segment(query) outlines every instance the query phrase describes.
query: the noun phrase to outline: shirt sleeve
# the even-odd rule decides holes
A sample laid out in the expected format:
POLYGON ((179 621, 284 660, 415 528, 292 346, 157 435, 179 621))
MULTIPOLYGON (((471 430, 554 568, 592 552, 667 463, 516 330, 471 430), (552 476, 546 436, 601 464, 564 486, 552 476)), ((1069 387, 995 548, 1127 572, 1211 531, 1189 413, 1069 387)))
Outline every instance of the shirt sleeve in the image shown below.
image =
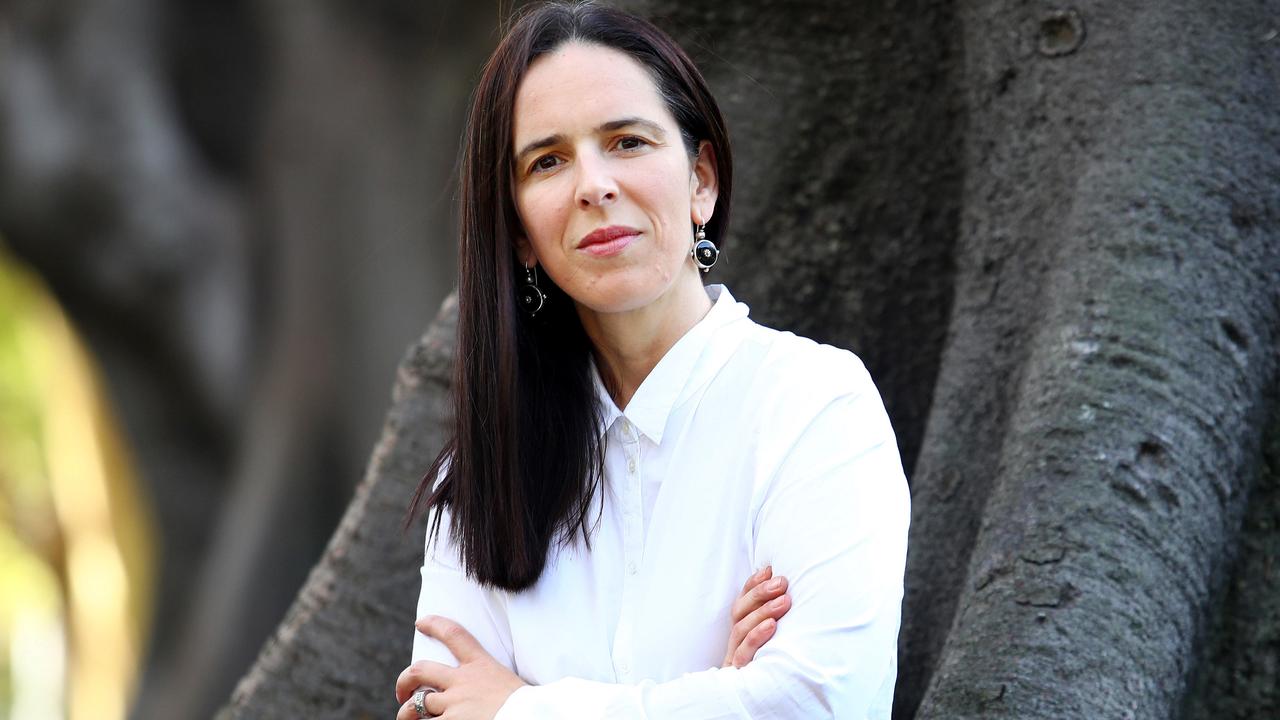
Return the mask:
MULTIPOLYGON (((443 616, 455 621, 469 631, 490 655, 514 672, 511 635, 503 601, 498 591, 485 588, 466 576, 461 566, 456 546, 449 536, 449 514, 447 510, 442 517, 438 534, 434 539, 428 531, 421 574, 421 586, 415 619, 428 615, 443 616)), ((456 667, 460 664, 443 643, 415 630, 411 662, 428 660, 456 667)))
POLYGON ((878 393, 871 389, 838 397, 820 410, 800 433, 768 481, 755 526, 755 557, 772 562, 775 574, 787 575, 793 603, 772 637, 745 668, 712 668, 660 683, 616 684, 569 678, 516 690, 494 720, 547 720, 564 717, 695 720, 763 718, 889 718, 894 683, 910 500, 894 436, 878 393))

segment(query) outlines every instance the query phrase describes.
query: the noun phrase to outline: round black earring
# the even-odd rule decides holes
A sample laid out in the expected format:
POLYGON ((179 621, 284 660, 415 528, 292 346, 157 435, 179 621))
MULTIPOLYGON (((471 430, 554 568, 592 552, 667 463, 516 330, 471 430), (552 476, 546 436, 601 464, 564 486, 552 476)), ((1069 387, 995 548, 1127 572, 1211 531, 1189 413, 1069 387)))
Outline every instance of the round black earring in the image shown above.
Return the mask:
POLYGON ((695 242, 691 251, 692 258, 697 266, 705 273, 715 264, 719 254, 719 250, 713 242, 706 239, 705 230, 705 225, 699 225, 695 235, 695 242))
POLYGON ((530 317, 534 317, 543 308, 547 296, 537 287, 536 268, 526 264, 525 268, 526 272, 525 284, 520 287, 518 297, 521 310, 530 317))

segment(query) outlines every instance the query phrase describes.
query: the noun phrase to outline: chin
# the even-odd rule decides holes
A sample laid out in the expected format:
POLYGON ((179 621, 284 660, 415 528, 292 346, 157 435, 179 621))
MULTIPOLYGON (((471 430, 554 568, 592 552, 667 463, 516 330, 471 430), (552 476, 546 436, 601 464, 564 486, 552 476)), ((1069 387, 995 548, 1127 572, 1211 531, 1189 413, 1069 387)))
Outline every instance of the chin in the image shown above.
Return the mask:
POLYGON ((647 282, 632 278, 603 279, 591 287, 579 293, 569 293, 575 302, 596 313, 621 313, 635 310, 645 307, 660 297, 665 288, 654 282, 652 276, 647 282))

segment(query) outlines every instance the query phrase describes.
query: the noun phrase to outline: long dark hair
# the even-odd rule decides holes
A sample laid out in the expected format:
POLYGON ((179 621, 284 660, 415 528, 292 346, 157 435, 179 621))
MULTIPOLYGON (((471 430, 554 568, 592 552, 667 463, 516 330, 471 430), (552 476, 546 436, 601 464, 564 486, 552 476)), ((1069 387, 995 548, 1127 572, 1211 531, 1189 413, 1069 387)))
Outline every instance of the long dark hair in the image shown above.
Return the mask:
POLYGON ((603 481, 603 439, 591 365, 592 348, 571 300, 543 274, 538 281, 549 296, 546 307, 532 320, 516 310, 517 275, 524 276, 512 240, 523 232, 513 198, 513 108, 518 87, 533 60, 572 39, 619 50, 644 65, 679 126, 686 148, 692 157, 705 139, 714 150, 718 187, 716 210, 706 228, 707 236, 723 249, 731 199, 731 153, 723 117, 703 78, 689 57, 671 38, 643 18, 589 3, 547 3, 528 6, 515 15, 482 73, 469 109, 460 161, 460 217, 457 346, 453 379, 454 433, 420 482, 410 504, 410 519, 424 506, 435 513, 430 532, 438 534, 442 509, 450 510, 452 536, 467 574, 484 585, 516 592, 533 586, 541 575, 552 539, 568 544, 579 529, 590 544, 589 517, 594 495, 603 481))

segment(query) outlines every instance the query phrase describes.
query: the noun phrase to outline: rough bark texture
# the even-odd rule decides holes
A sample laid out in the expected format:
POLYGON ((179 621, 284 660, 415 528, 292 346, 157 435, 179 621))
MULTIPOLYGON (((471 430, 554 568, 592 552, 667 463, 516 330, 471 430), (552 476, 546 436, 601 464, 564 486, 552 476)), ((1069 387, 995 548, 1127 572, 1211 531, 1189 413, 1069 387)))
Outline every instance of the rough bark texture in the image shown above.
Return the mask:
POLYGON ((1198 670, 1189 689, 1183 717, 1187 720, 1205 720, 1227 718, 1242 720, 1274 716, 1280 707, 1280 593, 1280 413, 1272 420, 1264 453, 1264 465, 1250 496, 1236 558, 1225 593, 1216 603, 1212 620, 1197 655, 1198 670))
POLYGON ((1269 19, 1260 3, 1208 11, 1192 2, 1131 6, 1079 5, 1067 15, 1032 4, 967 3, 960 8, 965 40, 968 122, 965 195, 952 326, 913 488, 915 506, 904 635, 903 715, 924 695, 915 717, 1173 717, 1185 690, 1202 618, 1209 608, 1257 467, 1276 369, 1280 203, 1274 185, 1280 173, 1276 47, 1256 31, 1269 19))

